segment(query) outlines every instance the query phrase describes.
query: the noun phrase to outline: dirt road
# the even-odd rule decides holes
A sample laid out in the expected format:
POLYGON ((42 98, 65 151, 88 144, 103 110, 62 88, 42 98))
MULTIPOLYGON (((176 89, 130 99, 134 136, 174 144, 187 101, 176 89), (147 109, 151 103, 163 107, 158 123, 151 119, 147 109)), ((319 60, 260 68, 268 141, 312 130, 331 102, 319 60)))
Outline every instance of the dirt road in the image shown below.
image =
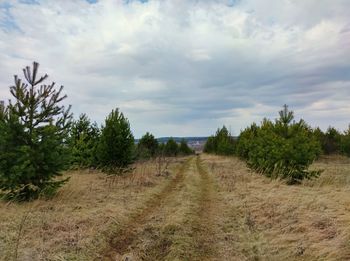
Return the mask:
POLYGON ((217 257, 216 244, 216 235, 214 217, 217 213, 218 202, 214 179, 203 165, 199 156, 189 159, 182 165, 162 191, 150 199, 143 210, 135 214, 129 223, 122 225, 118 231, 116 231, 108 247, 102 255, 104 260, 212 260, 217 257))

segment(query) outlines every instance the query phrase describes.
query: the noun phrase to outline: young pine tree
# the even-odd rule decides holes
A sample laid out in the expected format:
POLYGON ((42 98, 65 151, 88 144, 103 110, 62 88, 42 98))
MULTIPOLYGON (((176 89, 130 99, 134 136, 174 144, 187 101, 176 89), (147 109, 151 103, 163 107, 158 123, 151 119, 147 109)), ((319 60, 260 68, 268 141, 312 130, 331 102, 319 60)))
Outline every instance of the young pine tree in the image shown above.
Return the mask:
POLYGON ((216 149, 215 138, 214 136, 209 136, 204 146, 203 152, 204 151, 206 153, 215 153, 216 149))
POLYGON ((137 153, 140 158, 147 158, 154 157, 156 154, 158 150, 158 142, 153 135, 148 132, 139 140, 139 142, 137 148, 137 153))
POLYGON ((328 155, 340 153, 341 149, 341 135, 338 130, 333 127, 329 127, 326 132, 324 136, 324 139, 322 145, 323 152, 328 155))
POLYGON ((283 109, 279 114, 280 117, 273 122, 266 119, 263 120, 260 126, 253 124, 248 128, 241 132, 236 149, 237 154, 246 160, 249 167, 269 177, 285 179, 288 184, 295 184, 299 183, 304 179, 309 179, 318 176, 321 171, 313 170, 309 170, 309 165, 320 155, 320 145, 312 129, 302 120, 294 122, 294 113, 285 105, 283 109))
POLYGON ((26 83, 21 81, 16 74, 14 77, 15 85, 10 87, 10 91, 14 98, 14 102, 10 101, 7 107, 2 109, 0 116, 0 189, 7 198, 19 200, 28 200, 36 198, 42 193, 52 193, 67 180, 63 180, 59 181, 55 179, 66 166, 67 160, 67 134, 70 124, 72 115, 69 113, 70 107, 66 109, 60 104, 68 96, 62 95, 63 85, 59 89, 55 89, 55 83, 47 85, 42 83, 49 77, 46 74, 39 78, 38 73, 39 64, 34 62, 32 68, 27 67, 23 70, 26 83))
POLYGON ((185 156, 188 155, 195 153, 193 151, 188 145, 185 139, 182 139, 179 146, 179 152, 180 154, 185 156))
POLYGON ((164 147, 164 155, 167 156, 177 156, 178 154, 178 149, 179 149, 178 145, 174 139, 172 138, 170 138, 167 142, 164 147))
POLYGON ((74 121, 71 128, 70 133, 71 160, 71 164, 75 167, 85 168, 90 167, 97 167, 96 151, 100 135, 100 131, 96 123, 92 123, 86 114, 81 114, 78 120, 74 121))
POLYGON ((121 174, 128 169, 129 165, 133 162, 134 142, 134 138, 132 133, 130 127, 128 120, 124 117, 123 113, 120 113, 117 108, 111 112, 108 116, 105 121, 105 125, 102 129, 97 150, 97 154, 99 162, 100 167, 109 174, 114 175, 121 174))
POLYGON ((213 153, 221 155, 233 155, 235 152, 235 143, 236 143, 234 139, 231 135, 228 130, 224 125, 221 129, 219 128, 214 136, 209 137, 206 143, 204 148, 204 152, 209 153, 213 153))
POLYGON ((347 156, 350 157, 350 124, 348 128, 341 136, 340 149, 340 150, 342 154, 347 156))

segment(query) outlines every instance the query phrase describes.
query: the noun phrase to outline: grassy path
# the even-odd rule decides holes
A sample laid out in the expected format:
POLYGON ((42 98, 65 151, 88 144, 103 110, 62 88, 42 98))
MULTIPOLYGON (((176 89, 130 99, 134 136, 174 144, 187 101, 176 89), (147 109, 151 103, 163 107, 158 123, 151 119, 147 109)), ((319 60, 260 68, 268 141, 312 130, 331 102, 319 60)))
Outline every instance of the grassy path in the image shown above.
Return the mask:
POLYGON ((109 247, 103 254, 105 260, 124 260, 128 258, 135 260, 212 260, 216 259, 217 253, 215 245, 216 240, 215 221, 215 217, 214 213, 218 212, 216 203, 217 199, 214 179, 211 177, 202 164, 200 157, 192 157, 182 166, 174 178, 158 195, 154 196, 144 209, 129 222, 116 231, 115 236, 111 239, 109 247))
POLYGON ((110 241, 109 248, 104 251, 103 255, 102 260, 116 260, 116 256, 124 255, 127 252, 128 248, 135 240, 137 236, 137 231, 139 227, 143 225, 148 216, 149 216, 163 206, 167 198, 171 196, 178 186, 180 186, 184 179, 184 173, 188 167, 189 161, 186 161, 180 168, 173 179, 161 190, 161 192, 153 196, 146 204, 145 208, 140 211, 139 213, 135 213, 133 217, 130 222, 121 226, 117 232, 116 230, 115 236, 110 241))
POLYGON ((195 232, 195 236, 197 243, 196 248, 199 254, 200 260, 207 259, 211 259, 218 255, 215 243, 215 232, 214 223, 215 219, 218 209, 218 201, 215 189, 215 184, 214 180, 203 166, 201 162, 199 157, 197 157, 196 165, 199 173, 201 177, 201 188, 199 202, 198 214, 198 218, 196 223, 194 223, 195 232))

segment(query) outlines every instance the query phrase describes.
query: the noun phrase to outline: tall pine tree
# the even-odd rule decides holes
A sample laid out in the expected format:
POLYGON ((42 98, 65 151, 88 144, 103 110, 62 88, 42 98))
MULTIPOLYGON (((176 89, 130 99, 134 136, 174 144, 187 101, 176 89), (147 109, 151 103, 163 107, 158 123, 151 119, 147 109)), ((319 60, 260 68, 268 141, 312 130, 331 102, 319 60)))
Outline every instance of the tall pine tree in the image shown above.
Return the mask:
POLYGON ((122 112, 121 114, 117 109, 111 112, 108 116, 105 121, 105 126, 102 127, 99 143, 97 150, 100 167, 109 174, 116 175, 121 174, 127 170, 129 165, 133 162, 134 156, 134 138, 132 133, 130 129, 130 125, 128 121, 124 116, 122 112))
POLYGON ((59 89, 55 89, 55 82, 48 85, 42 83, 49 77, 45 74, 43 77, 38 77, 38 72, 39 64, 34 61, 32 69, 29 66, 23 69, 25 79, 25 83, 15 75, 14 77, 15 85, 9 88, 14 99, 13 103, 10 99, 8 106, 4 108, 0 114, 0 189, 7 198, 11 198, 19 200, 26 200, 37 198, 42 192, 52 193, 66 181, 59 181, 54 178, 60 175, 60 171, 66 167, 67 159, 66 154, 67 146, 67 134, 70 124, 71 119, 70 108, 66 109, 60 104, 68 96, 62 95, 63 85, 59 89))

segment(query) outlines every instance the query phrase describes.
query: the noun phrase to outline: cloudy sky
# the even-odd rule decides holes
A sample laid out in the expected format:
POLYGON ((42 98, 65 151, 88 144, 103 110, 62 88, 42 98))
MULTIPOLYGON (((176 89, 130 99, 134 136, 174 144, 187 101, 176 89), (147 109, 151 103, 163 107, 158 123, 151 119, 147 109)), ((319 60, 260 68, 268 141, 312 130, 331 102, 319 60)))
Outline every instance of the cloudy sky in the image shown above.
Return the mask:
POLYGON ((41 63, 41 72, 48 72, 50 80, 65 86, 65 91, 68 95, 67 103, 72 104, 75 115, 85 112, 100 124, 113 108, 118 107, 129 119, 134 133, 137 138, 148 130, 158 136, 204 136, 213 133, 217 127, 225 124, 236 134, 253 121, 259 121, 264 117, 275 118, 280 107, 286 102, 295 112, 298 119, 302 117, 313 126, 319 126, 324 129, 331 125, 341 130, 346 129, 350 121, 350 0, 344 0, 142 0, 88 0, 0 0, 0 99, 10 99, 8 88, 13 82, 13 74, 21 74, 21 69, 35 60, 41 63))

